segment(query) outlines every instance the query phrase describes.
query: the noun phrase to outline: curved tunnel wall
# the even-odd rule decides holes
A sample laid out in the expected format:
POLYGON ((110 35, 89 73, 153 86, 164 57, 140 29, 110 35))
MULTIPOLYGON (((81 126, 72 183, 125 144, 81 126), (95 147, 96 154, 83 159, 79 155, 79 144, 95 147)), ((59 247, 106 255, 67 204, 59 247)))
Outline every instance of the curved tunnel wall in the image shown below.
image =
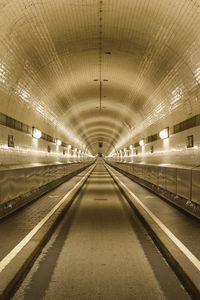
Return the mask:
MULTIPOLYGON (((61 139, 65 143, 83 151, 91 145, 90 150, 93 155, 99 152, 98 142, 101 138, 115 147, 117 151, 135 144, 141 139, 158 133, 169 125, 171 135, 167 142, 159 140, 147 144, 144 148, 134 147, 139 152, 122 159, 129 161, 149 163, 199 164, 199 127, 194 127, 179 133, 173 134, 173 126, 200 113, 199 87, 200 77, 199 27, 200 13, 197 1, 180 0, 152 1, 114 1, 85 1, 84 6, 82 1, 20 0, 0 1, 0 41, 0 112, 29 126, 34 126, 52 137, 61 139), (185 139, 192 134, 194 139, 193 147, 187 148, 185 139), (89 134, 98 128, 94 136, 89 134), (101 89, 101 104, 100 101, 100 85, 101 89)), ((36 162, 50 163, 58 161, 63 162, 76 159, 73 152, 69 157, 63 153, 64 147, 57 148, 55 144, 40 140, 36 143, 31 136, 0 124, 0 165, 36 162), (15 147, 8 147, 8 135, 15 136, 15 147), (52 148, 48 153, 48 146, 52 148)), ((105 156, 110 155, 114 147, 105 145, 102 150, 105 156)))
POLYGON ((144 146, 137 146, 130 150, 128 146, 126 152, 122 149, 122 154, 113 153, 113 160, 121 162, 125 162, 158 164, 175 164, 189 166, 196 166, 200 165, 200 126, 196 126, 177 133, 173 133, 173 128, 170 128, 172 132, 171 131, 170 137, 164 140, 160 139, 155 141, 146 143, 144 146), (188 138, 192 138, 194 144, 190 147, 188 147, 188 138))

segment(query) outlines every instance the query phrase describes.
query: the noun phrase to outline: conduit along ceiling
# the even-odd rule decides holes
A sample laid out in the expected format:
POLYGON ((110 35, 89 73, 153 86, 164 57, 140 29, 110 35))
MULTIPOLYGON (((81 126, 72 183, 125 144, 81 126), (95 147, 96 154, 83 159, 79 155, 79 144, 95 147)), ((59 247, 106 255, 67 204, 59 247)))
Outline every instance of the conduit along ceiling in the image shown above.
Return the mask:
POLYGON ((195 0, 61 0, 0 0, 0 108, 1 112, 26 124, 37 127, 48 134, 59 137, 65 142, 82 148, 88 147, 93 155, 100 151, 107 155, 114 149, 129 145, 143 136, 156 133, 164 127, 177 123, 199 112, 200 52, 200 2, 195 0))

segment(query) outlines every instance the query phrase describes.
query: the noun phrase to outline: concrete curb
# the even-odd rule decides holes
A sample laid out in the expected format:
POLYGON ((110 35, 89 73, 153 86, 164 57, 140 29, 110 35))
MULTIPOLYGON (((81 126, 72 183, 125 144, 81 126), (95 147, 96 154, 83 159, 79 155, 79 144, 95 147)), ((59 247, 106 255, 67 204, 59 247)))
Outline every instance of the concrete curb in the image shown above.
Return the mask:
POLYGON ((154 221, 151 217, 135 200, 132 194, 129 193, 122 185, 118 178, 116 178, 110 169, 110 167, 106 166, 109 173, 119 188, 120 190, 127 200, 130 206, 131 206, 142 221, 152 237, 156 244, 176 273, 193 299, 200 299, 200 273, 196 267, 192 264, 188 258, 167 235, 154 221))
POLYGON ((95 166, 90 167, 90 169, 84 181, 80 184, 77 187, 69 196, 46 222, 42 227, 24 247, 11 261, 0 274, 0 299, 3 300, 8 299, 9 295, 25 272, 31 263, 36 257, 39 253, 43 245, 47 242, 50 237, 53 230, 63 215, 69 209, 75 198, 80 191, 90 175, 95 166))

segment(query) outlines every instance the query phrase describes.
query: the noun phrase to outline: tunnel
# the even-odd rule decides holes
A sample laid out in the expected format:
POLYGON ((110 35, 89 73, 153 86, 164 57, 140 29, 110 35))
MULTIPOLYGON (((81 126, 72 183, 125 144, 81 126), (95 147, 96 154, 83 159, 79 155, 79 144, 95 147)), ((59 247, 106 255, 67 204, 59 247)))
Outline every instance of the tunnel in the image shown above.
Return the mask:
POLYGON ((200 210, 200 0, 0 0, 0 253, 0 299, 73 299, 77 300, 116 299, 200 299, 200 232, 199 228, 200 210))

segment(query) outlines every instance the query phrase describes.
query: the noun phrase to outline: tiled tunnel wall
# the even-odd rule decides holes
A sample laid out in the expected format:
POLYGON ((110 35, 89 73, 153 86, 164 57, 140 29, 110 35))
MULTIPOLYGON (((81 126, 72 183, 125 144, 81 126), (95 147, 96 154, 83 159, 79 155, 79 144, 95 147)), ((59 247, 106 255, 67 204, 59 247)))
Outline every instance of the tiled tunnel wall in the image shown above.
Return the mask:
POLYGON ((41 139, 37 139, 33 138, 31 134, 27 134, 11 128, 1 125, 0 126, 0 165, 20 164, 37 163, 46 163, 63 162, 61 163, 71 162, 86 161, 91 159, 85 156, 80 156, 66 149, 66 147, 58 146, 54 143, 49 142, 41 139), (8 147, 8 135, 13 135, 14 139, 14 147, 8 147), (50 152, 48 152, 48 145, 50 148, 50 152), (62 153, 64 149, 64 154, 62 153))
POLYGON ((178 133, 170 134, 169 138, 164 140, 160 139, 156 141, 149 143, 144 146, 140 146, 127 151, 126 154, 124 153, 120 156, 115 156, 112 158, 116 161, 127 162, 141 163, 164 164, 175 164, 182 165, 195 166, 200 165, 200 125, 183 131, 178 133), (193 136, 193 143, 194 141, 193 147, 187 148, 187 136, 193 136), (152 145, 153 147, 153 153, 152 150, 152 145))

